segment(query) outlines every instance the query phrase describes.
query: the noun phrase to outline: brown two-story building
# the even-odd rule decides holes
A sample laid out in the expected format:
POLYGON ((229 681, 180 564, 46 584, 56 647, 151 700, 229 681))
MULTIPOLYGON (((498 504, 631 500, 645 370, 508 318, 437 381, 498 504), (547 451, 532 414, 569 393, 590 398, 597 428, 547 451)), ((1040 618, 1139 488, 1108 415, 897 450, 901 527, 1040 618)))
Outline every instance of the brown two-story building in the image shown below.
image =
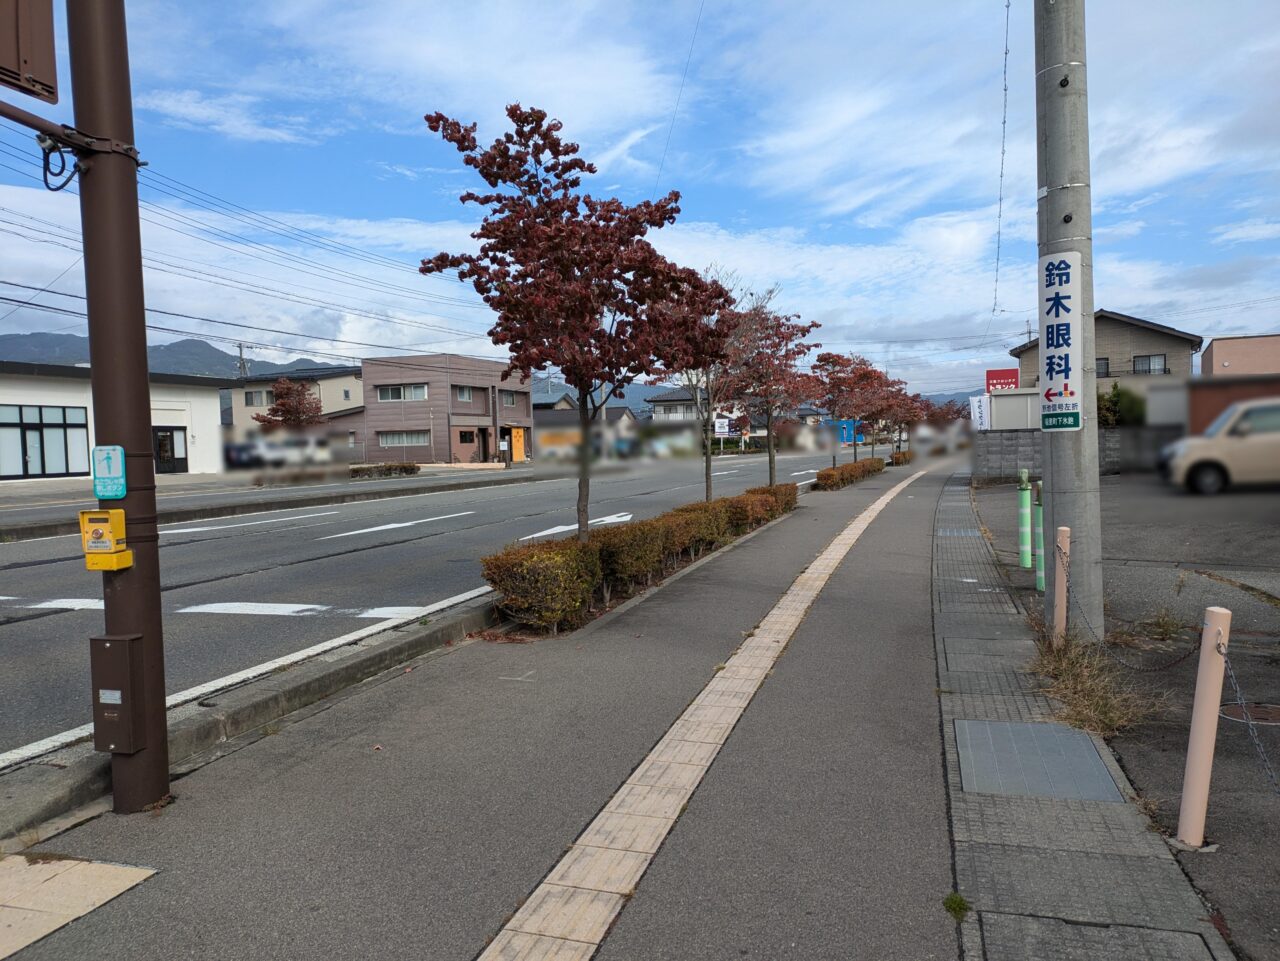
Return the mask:
POLYGON ((510 461, 518 464, 531 458, 532 407, 528 385, 515 378, 500 380, 506 363, 448 354, 371 358, 363 361, 363 408, 339 413, 330 420, 335 428, 347 432, 349 446, 358 450, 357 458, 366 462, 475 463, 510 461))

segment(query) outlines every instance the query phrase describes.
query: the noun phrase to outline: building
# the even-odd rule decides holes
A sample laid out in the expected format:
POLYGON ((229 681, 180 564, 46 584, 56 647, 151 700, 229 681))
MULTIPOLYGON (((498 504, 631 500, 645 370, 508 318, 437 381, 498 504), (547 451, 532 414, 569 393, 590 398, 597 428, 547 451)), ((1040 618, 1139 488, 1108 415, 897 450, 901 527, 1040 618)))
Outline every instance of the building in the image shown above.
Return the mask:
MULTIPOLYGON (((86 476, 90 474, 89 451, 95 444, 89 367, 0 361, 0 480, 86 476)), ((233 380, 152 372, 149 378, 153 445, 156 473, 218 473, 222 468, 220 390, 236 386, 233 380)))
POLYGON ((1203 351, 1201 365, 1201 376, 1210 377, 1280 374, 1280 333, 1271 334, 1217 337, 1213 338, 1203 351))
MULTIPOLYGON (((1097 391, 1100 395, 1116 383, 1145 396, 1152 377, 1190 377, 1192 370, 1192 357, 1201 347, 1204 338, 1168 326, 1107 310, 1097 310, 1095 314, 1095 343, 1097 391)), ((1040 380, 1038 340, 1038 336, 1009 351, 1018 360, 1020 388, 1036 388, 1040 380)))
POLYGON ((656 394, 648 399, 652 409, 652 419, 656 422, 681 421, 696 421, 698 417, 697 408, 692 394, 687 387, 679 387, 662 393, 656 394))
POLYGON ((232 438, 239 443, 261 435, 261 427, 253 418, 253 414, 265 414, 274 402, 272 387, 282 376, 294 382, 305 382, 320 399, 322 413, 326 415, 349 411, 362 404, 361 366, 344 366, 301 369, 238 379, 231 393, 231 408, 232 438))
POLYGON ((572 393, 565 391, 557 395, 546 393, 536 393, 532 395, 532 404, 534 412, 535 427, 538 422, 538 412, 546 410, 578 410, 578 404, 572 393))
MULTIPOLYGON (((575 402, 569 409, 536 403, 533 416, 534 430, 534 446, 539 458, 572 459, 577 456, 581 435, 580 413, 575 402)), ((629 452, 634 443, 638 421, 630 407, 620 406, 606 406, 592 421, 593 455, 606 457, 623 456, 629 452)))
POLYGON ((507 461, 519 463, 531 458, 532 405, 528 385, 515 379, 501 380, 507 363, 448 354, 370 358, 363 361, 362 408, 336 412, 328 418, 332 429, 347 434, 348 446, 357 449, 365 462, 478 463, 507 461))

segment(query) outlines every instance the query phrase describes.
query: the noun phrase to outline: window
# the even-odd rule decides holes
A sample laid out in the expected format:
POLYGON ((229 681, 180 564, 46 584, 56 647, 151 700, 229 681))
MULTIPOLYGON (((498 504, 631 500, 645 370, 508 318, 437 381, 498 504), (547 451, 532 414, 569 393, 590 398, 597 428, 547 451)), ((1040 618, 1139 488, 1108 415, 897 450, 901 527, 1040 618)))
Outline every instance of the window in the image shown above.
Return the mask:
POLYGON ((425 446, 430 445, 430 431, 380 431, 377 435, 380 447, 390 447, 425 446))
POLYGON ((507 391, 499 391, 501 397, 502 405, 505 407, 514 407, 516 404, 515 393, 512 391, 507 391))
POLYGON ((0 477, 8 478, 85 475, 89 473, 87 407, 0 405, 0 477))
POLYGON ((244 392, 244 403, 246 407, 271 407, 274 403, 274 394, 272 390, 248 390, 244 392))
POLYGON ((382 386, 377 387, 379 401, 419 401, 427 399, 427 387, 424 383, 415 385, 404 385, 382 386))
POLYGON ((353 449, 356 447, 357 441, 357 432, 351 429, 348 433, 348 448, 353 449))
POLYGON ((1280 432, 1280 405, 1253 408, 1246 412, 1233 432, 1244 432, 1239 430, 1243 425, 1248 424, 1246 431, 1251 434, 1280 432))
POLYGON ((344 401, 350 401, 351 397, 350 389, 344 388, 342 392, 344 401))
POLYGON ((459 431, 459 443, 470 445, 476 443, 475 433, 474 431, 466 430, 459 431))
POLYGON ((456 392, 456 397, 459 402, 470 403, 472 400, 472 388, 469 386, 458 386, 455 388, 456 392))
POLYGON ((683 407, 683 413, 686 418, 691 418, 695 416, 694 405, 690 404, 685 404, 683 407))
POLYGON ((1098 357, 1096 360, 1096 377, 1110 377, 1109 361, 1109 357, 1098 357))
POLYGON ((1135 355, 1133 359, 1133 374, 1166 374, 1166 355, 1135 355))

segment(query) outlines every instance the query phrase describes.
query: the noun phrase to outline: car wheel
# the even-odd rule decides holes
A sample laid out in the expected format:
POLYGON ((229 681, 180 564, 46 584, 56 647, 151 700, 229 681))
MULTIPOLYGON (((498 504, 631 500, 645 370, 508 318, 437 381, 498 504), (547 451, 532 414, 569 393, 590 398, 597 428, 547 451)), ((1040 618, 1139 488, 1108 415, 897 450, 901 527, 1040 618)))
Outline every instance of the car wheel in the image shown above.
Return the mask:
POLYGON ((1202 495, 1211 495, 1219 493, 1227 486, 1227 476, 1221 467, 1211 464, 1201 464, 1192 469, 1188 479, 1188 486, 1194 493, 1202 495))

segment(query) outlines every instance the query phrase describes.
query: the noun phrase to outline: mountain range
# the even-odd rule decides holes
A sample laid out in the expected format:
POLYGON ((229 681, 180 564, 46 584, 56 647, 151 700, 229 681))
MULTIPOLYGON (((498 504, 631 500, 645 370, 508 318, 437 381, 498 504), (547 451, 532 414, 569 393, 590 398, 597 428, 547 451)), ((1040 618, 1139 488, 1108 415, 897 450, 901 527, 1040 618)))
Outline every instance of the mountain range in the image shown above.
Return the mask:
MULTIPOLYGON (((153 372, 229 378, 238 377, 238 357, 197 339, 184 339, 168 343, 148 345, 148 365, 153 372)), ((89 363, 89 338, 79 335, 36 332, 23 334, 0 334, 0 360, 69 365, 89 363)), ((340 366, 303 357, 281 365, 259 360, 245 360, 251 376, 259 376, 299 369, 340 366)))

